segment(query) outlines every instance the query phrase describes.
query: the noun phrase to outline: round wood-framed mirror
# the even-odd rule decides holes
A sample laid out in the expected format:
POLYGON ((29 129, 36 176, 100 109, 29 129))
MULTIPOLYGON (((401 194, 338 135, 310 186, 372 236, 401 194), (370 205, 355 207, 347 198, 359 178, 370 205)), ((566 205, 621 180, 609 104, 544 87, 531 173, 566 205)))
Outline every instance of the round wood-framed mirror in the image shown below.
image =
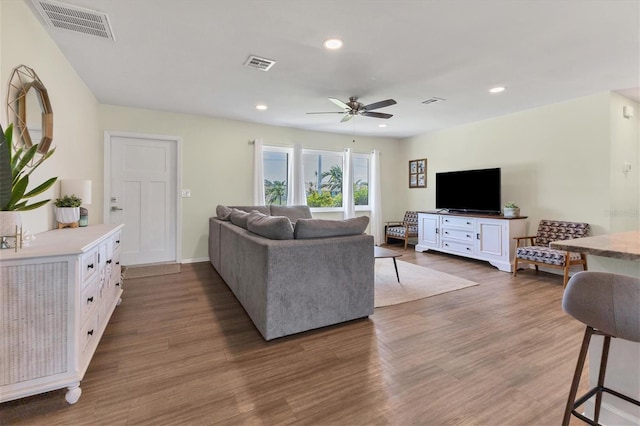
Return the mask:
POLYGON ((23 64, 13 69, 10 79, 7 96, 7 106, 8 122, 14 124, 14 136, 13 141, 14 149, 29 148, 36 143, 38 144, 38 153, 44 155, 49 151, 53 138, 53 113, 47 90, 33 69, 23 64))

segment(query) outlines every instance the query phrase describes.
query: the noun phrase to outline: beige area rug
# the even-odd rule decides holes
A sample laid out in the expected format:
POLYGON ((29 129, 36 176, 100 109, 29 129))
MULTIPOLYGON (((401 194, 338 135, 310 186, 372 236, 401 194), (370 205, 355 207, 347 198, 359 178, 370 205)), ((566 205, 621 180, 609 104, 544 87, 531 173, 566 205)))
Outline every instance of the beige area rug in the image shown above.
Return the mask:
POLYGON ((177 263, 161 263, 159 264, 137 265, 123 267, 123 277, 126 279, 131 279, 148 277, 180 273, 181 269, 181 264, 177 263))
POLYGON ((400 282, 398 284, 392 258, 384 258, 375 260, 375 307, 394 305, 449 292, 477 285, 479 284, 474 282, 428 268, 397 260, 400 282))

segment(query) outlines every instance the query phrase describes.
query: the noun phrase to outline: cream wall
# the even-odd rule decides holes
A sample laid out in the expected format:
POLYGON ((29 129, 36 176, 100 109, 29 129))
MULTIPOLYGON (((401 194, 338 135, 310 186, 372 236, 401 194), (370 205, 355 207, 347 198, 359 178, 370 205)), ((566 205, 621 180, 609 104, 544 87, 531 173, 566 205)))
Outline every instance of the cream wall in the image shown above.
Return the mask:
POLYGON ((207 258, 208 218, 214 215, 216 204, 241 205, 252 204, 253 147, 248 142, 260 137, 265 145, 292 146, 297 142, 307 148, 334 150, 340 151, 349 147, 358 153, 368 153, 375 149, 381 151, 381 166, 383 202, 383 220, 392 220, 397 198, 398 179, 403 178, 403 173, 398 173, 396 165, 400 162, 399 141, 392 139, 357 137, 354 144, 352 136, 316 132, 215 118, 105 105, 100 105, 100 129, 107 130, 169 135, 182 137, 182 188, 191 189, 191 198, 182 198, 182 230, 183 234, 182 257, 186 260, 201 260, 207 258))
MULTIPOLYGON (((528 216, 528 231, 534 234, 538 221, 544 218, 589 222, 594 235, 640 228, 638 213, 640 185, 638 174, 638 143, 639 135, 637 116, 632 120, 622 119, 622 104, 638 105, 616 93, 604 92, 590 96, 534 109, 403 140, 404 161, 419 158, 428 158, 428 187, 424 189, 404 189, 404 205, 411 209, 426 210, 435 208, 435 172, 495 167, 502 167, 502 201, 515 201, 521 208, 521 214, 528 216), (632 162, 632 170, 626 177, 622 172, 623 161, 632 162)), ((593 257, 590 261, 591 269, 611 269, 613 260, 593 257)), ((615 265, 616 270, 637 273, 637 265, 615 265)))
MULTIPOLYGON (((90 223, 102 223, 101 204, 94 201, 102 199, 102 137, 99 131, 98 120, 98 103, 23 0, 1 0, 0 5, 0 99, 1 111, 0 118, 3 128, 7 126, 6 103, 6 88, 13 69, 22 64, 33 68, 47 88, 54 115, 54 131, 53 144, 56 148, 55 154, 38 168, 32 176, 30 189, 50 177, 91 179, 93 183, 93 203, 88 207, 90 223)), ((53 206, 49 205, 36 210, 22 213, 23 228, 31 233, 39 233, 54 227, 53 206)), ((59 182, 54 187, 37 199, 55 198, 59 196, 59 182)))

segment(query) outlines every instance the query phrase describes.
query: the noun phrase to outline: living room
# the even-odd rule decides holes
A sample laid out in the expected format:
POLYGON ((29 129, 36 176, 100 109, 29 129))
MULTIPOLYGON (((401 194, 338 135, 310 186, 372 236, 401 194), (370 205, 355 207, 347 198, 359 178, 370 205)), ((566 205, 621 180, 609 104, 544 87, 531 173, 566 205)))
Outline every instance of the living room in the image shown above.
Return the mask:
MULTIPOLYGON (((217 204, 246 205, 252 201, 253 149, 248 142, 260 137, 266 145, 287 146, 300 143, 309 148, 336 150, 350 148, 359 153, 367 153, 374 149, 381 151, 382 198, 383 220, 388 221, 400 219, 406 210, 429 210, 435 208, 434 175, 440 171, 498 167, 502 169, 502 200, 516 200, 527 219, 528 232, 533 233, 540 219, 577 220, 589 223, 594 235, 638 229, 640 203, 638 102, 605 88, 574 99, 562 99, 550 104, 440 130, 404 138, 365 136, 314 131, 199 115, 121 106, 99 102, 50 36, 26 2, 15 0, 4 0, 0 3, 1 41, 0 81, 5 85, 14 67, 24 63, 36 70, 47 88, 55 110, 55 154, 34 173, 35 178, 50 176, 90 179, 93 183, 93 203, 88 207, 91 225, 104 221, 103 184, 104 130, 180 136, 182 140, 182 187, 191 189, 192 197, 182 201, 181 238, 181 263, 207 262, 207 223, 217 204), (427 186, 423 189, 408 189, 407 184, 407 162, 417 158, 427 158, 427 186), (632 119, 625 118, 621 112, 624 106, 630 106, 637 112, 632 119), (633 164, 629 173, 621 173, 624 162, 633 164)), ((54 228, 53 209, 42 208, 23 215, 24 227, 34 234, 54 228)), ((593 257, 588 267, 593 270, 608 270, 636 276, 640 274, 636 263, 593 257)), ((542 292, 558 299, 562 295, 557 275, 543 275, 538 284, 556 287, 542 292)), ((486 273, 492 280, 509 281, 508 273, 484 272, 483 266, 471 263, 462 275, 486 273)), ((466 265, 459 260, 437 257, 451 271, 464 270, 466 265)), ((410 321, 399 314, 381 314, 397 322, 410 321)), ((265 350, 265 357, 274 345, 262 346, 255 342, 255 350, 265 350)), ((401 311, 414 317, 423 307, 401 311)), ((575 338, 566 350, 576 352, 578 343, 575 338)), ((191 278, 210 274, 195 268, 191 278)), ((54 187, 45 197, 54 198, 59 194, 54 187)), ((566 379, 557 382, 569 386, 570 367, 566 379)), ((6 117, 6 106, 3 101, 1 117, 6 117)), ((426 417, 415 416, 423 423, 430 423, 426 417)), ((98 373, 110 374, 108 367, 98 373)), ((167 278, 157 283, 171 284, 167 278)), ((309 346, 322 344, 310 340, 309 346)), ((321 423, 320 417, 310 417, 321 423)), ((445 305, 453 303, 448 297, 445 305)))

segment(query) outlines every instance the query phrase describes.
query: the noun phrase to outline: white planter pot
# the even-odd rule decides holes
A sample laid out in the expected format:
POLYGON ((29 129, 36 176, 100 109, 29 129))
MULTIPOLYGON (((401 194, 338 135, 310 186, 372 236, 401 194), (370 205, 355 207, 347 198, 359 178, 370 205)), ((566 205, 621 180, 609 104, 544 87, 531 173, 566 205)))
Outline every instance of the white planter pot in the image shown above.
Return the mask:
POLYGON ((21 213, 17 211, 0 211, 0 236, 16 236, 16 225, 18 228, 18 232, 20 232, 21 222, 21 213))
POLYGON ((520 208, 506 208, 505 206, 504 211, 504 217, 519 217, 520 215, 520 208))
POLYGON ((69 224, 74 223, 79 221, 80 213, 80 207, 62 207, 56 209, 56 222, 64 224, 69 224))

